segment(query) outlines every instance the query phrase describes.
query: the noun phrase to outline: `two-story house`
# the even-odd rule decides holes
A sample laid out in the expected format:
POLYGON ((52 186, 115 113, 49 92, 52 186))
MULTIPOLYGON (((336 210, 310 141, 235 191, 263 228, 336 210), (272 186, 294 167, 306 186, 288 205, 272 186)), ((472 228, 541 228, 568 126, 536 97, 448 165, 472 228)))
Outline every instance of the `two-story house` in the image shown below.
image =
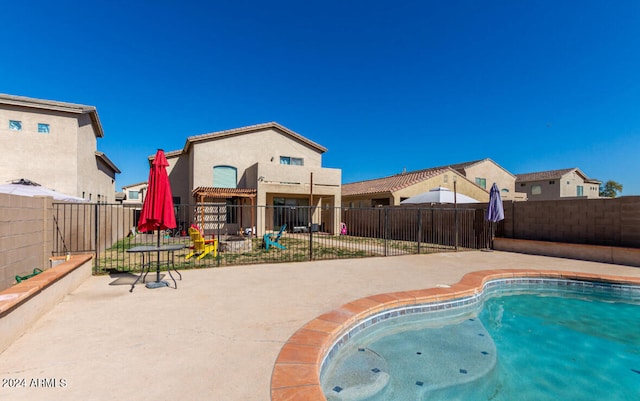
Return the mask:
POLYGON ((132 207, 136 207, 141 208, 144 202, 144 198, 146 194, 148 184, 147 181, 128 185, 122 187, 124 197, 121 204, 132 207))
POLYGON ((97 140, 105 135, 95 107, 70 103, 38 99, 4 94, 0 94, 0 148, 3 156, 0 160, 0 179, 2 183, 19 179, 27 179, 59 192, 101 203, 111 202, 115 201, 115 175, 121 172, 105 154, 97 150, 97 140))
MULTIPOLYGON (((282 223, 281 209, 272 206, 286 206, 293 210, 300 205, 316 207, 316 215, 312 217, 314 223, 322 224, 327 232, 339 232, 339 218, 333 208, 341 206, 341 170, 322 167, 322 154, 328 149, 275 122, 262 124, 188 137, 183 149, 164 153, 169 163, 168 172, 175 203, 212 203, 230 205, 252 205, 257 213, 246 213, 235 222, 240 227, 255 227, 259 234, 282 223)), ((305 226, 309 224, 307 213, 302 212, 291 224, 305 226)), ((204 223, 206 230, 211 228, 204 223)))
POLYGON ((599 189, 601 182, 590 178, 578 168, 568 168, 566 169, 554 170, 521 174, 516 174, 516 184, 519 191, 527 193, 528 200, 555 200, 565 198, 599 198, 599 189))

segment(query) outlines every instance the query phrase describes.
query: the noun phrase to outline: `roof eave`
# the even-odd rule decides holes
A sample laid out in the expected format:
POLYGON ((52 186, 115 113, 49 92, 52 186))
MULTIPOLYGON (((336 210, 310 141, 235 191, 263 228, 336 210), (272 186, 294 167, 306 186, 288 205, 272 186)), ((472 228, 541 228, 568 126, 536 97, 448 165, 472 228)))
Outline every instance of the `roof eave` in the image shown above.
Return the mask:
POLYGON ((321 153, 325 153, 328 149, 320 145, 289 129, 275 122, 271 122, 254 125, 232 129, 193 136, 187 138, 185 145, 183 149, 183 153, 187 153, 191 145, 198 142, 202 142, 210 140, 215 140, 234 136, 247 134, 268 129, 276 129, 288 135, 314 149, 321 153))
POLYGON ((121 173, 121 172, 117 167, 104 153, 99 151, 95 151, 95 153, 96 157, 100 159, 107 165, 117 174, 121 173))

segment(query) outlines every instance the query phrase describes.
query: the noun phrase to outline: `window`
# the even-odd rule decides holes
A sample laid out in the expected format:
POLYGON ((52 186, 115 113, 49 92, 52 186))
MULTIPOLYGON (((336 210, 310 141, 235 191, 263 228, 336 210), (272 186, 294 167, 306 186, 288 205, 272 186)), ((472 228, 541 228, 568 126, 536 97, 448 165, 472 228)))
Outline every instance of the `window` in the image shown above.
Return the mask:
POLYGON ((230 166, 213 166, 213 186, 220 188, 237 188, 237 168, 230 166))
POLYGON ((509 189, 505 188, 501 189, 501 192, 504 193, 508 193, 510 192, 509 189))
POLYGON ((22 129, 22 123, 21 121, 13 120, 9 120, 9 129, 15 131, 21 131, 22 129))
POLYGON ((281 156, 280 159, 280 164, 287 165, 296 165, 303 166, 304 162, 302 158, 298 158, 286 156, 281 156))
POLYGON ((555 184, 555 180, 550 180, 552 181, 549 181, 550 186, 551 185, 555 184))
POLYGON ((532 185, 531 190, 531 194, 534 195, 541 195, 542 191, 542 187, 539 185, 532 185))
POLYGON ((526 185, 526 183, 520 183, 520 187, 525 187, 526 185))
POLYGON ((475 179, 475 183, 479 186, 484 189, 486 189, 486 178, 482 178, 476 177, 475 179))
POLYGON ((583 186, 577 186, 577 196, 584 196, 584 190, 583 186))
POLYGON ((43 123, 38 123, 38 133, 46 133, 46 134, 50 133, 50 131, 49 124, 43 123))
POLYGON ((226 223, 233 224, 237 224, 238 220, 237 215, 238 206, 237 208, 237 199, 227 199, 226 202, 226 223))
POLYGON ((139 198, 139 192, 137 191, 132 190, 128 191, 128 199, 131 200, 138 200, 139 198))

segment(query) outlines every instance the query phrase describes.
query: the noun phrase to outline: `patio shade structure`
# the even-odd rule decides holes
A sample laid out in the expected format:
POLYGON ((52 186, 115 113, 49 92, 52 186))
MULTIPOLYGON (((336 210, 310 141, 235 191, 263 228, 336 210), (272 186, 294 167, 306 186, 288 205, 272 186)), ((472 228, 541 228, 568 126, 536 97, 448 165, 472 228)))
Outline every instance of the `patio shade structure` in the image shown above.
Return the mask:
MULTIPOLYGON (((494 224, 504 219, 504 210, 502 201, 500 191, 496 183, 493 184, 490 190, 490 198, 488 206, 485 217, 486 220, 490 222, 490 237, 489 239, 490 243, 493 241, 494 231, 494 224)), ((490 244, 486 247, 490 249, 490 244)))
POLYGON ((420 204, 443 203, 466 203, 479 203, 479 201, 468 196, 459 193, 455 194, 450 189, 443 187, 438 187, 414 196, 400 202, 402 205, 411 204, 420 204))
POLYGON ((8 184, 0 185, 0 193, 10 194, 20 196, 36 197, 41 196, 45 196, 52 197, 54 201, 81 203, 87 203, 89 200, 65 194, 46 188, 35 182, 23 178, 12 182, 8 184))
MULTIPOLYGON (((147 196, 144 201, 138 225, 139 232, 157 231, 157 246, 160 247, 160 231, 163 230, 176 227, 175 215, 172 194, 166 168, 169 164, 162 149, 159 148, 151 164, 148 182, 147 196)), ((167 283, 160 280, 160 252, 157 253, 157 274, 155 283, 147 283, 147 288, 156 288, 169 285, 167 283)))
MULTIPOLYGON (((257 190, 252 188, 231 188, 209 187, 198 187, 192 191, 192 194, 199 206, 200 210, 200 227, 204 230, 206 221, 205 216, 205 203, 208 201, 212 201, 222 199, 249 199, 251 206, 251 214, 250 219, 251 223, 251 227, 255 227, 256 223, 256 219, 254 213, 254 208, 256 204, 257 190)), ((255 234, 252 229, 252 235, 255 234)), ((242 215, 239 219, 242 220, 242 215)))

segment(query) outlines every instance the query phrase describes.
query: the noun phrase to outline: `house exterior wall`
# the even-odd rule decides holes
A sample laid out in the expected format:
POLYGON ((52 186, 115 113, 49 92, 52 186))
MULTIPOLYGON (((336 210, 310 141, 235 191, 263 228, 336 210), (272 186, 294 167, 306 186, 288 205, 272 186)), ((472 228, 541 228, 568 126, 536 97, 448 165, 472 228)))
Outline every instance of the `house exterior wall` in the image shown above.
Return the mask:
POLYGON ((21 107, 9 105, 0 105, 0 148, 4 150, 3 156, 0 160, 0 181, 4 182, 22 178, 29 179, 58 192, 76 196, 82 196, 77 191, 78 170, 76 153, 78 148, 78 125, 77 116, 55 111, 34 111, 21 107), (22 121, 22 130, 14 131, 9 129, 9 120, 22 121), (50 124, 50 134, 38 133, 38 123, 45 123, 50 124))
POLYGON ((486 181, 486 185, 485 190, 489 191, 493 183, 495 182, 504 194, 507 189, 506 193, 511 194, 516 191, 515 181, 516 177, 503 169, 491 161, 485 160, 474 165, 470 166, 466 170, 466 176, 468 180, 475 183, 476 178, 484 178, 486 181))
POLYGON ((43 108, 41 103, 36 107, 29 107, 29 100, 21 100, 26 105, 6 104, 0 103, 0 147, 3 151, 3 156, 0 160, 0 183, 23 178, 28 179, 50 189, 69 195, 87 198, 91 195, 91 201, 98 201, 98 194, 101 202, 115 202, 115 171, 96 157, 97 142, 97 132, 89 112, 65 111, 65 106, 53 106, 51 110, 43 108), (21 121, 22 129, 18 131, 9 129, 9 120, 21 121), (49 124, 49 133, 38 132, 38 123, 49 124))
POLYGON ((181 204, 187 204, 192 202, 193 198, 191 192, 194 187, 190 186, 190 177, 189 173, 190 161, 190 155, 182 156, 168 156, 167 159, 169 166, 167 169, 170 177, 170 181, 173 197, 178 198, 181 204))
POLYGON ((192 175, 194 181, 192 187, 196 188, 200 186, 211 187, 217 186, 213 179, 213 166, 228 165, 236 168, 238 172, 238 181, 239 187, 248 188, 255 188, 255 182, 246 182, 243 172, 256 163, 264 164, 269 163, 280 166, 280 156, 304 158, 304 166, 285 166, 289 167, 321 167, 321 154, 308 146, 292 139, 272 129, 217 139, 213 141, 194 143, 190 149, 193 159, 193 166, 192 175))

